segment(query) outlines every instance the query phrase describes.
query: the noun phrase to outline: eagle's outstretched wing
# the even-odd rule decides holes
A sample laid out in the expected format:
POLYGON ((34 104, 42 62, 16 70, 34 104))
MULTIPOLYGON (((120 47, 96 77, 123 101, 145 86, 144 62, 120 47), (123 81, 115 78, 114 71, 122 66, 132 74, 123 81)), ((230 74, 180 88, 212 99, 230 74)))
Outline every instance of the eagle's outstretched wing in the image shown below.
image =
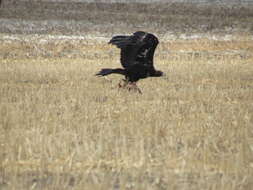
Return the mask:
POLYGON ((154 52, 159 42, 157 38, 153 34, 140 31, 133 33, 133 35, 129 36, 122 36, 124 35, 118 36, 114 36, 109 42, 109 44, 117 45, 116 46, 121 49, 121 58, 120 58, 122 66, 125 68, 127 68, 135 64, 143 64, 148 65, 153 67, 153 58, 154 52))

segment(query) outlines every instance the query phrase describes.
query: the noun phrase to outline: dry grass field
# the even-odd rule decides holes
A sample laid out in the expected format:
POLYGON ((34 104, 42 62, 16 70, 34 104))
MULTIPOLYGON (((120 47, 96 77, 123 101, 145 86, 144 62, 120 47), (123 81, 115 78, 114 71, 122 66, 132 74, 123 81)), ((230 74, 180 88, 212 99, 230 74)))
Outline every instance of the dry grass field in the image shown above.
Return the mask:
POLYGON ((141 80, 138 85, 143 91, 143 95, 118 89, 117 84, 121 78, 120 76, 110 76, 106 78, 98 78, 93 75, 103 67, 119 67, 119 50, 100 40, 71 40, 47 41, 39 40, 15 41, 1 40, 0 77, 0 189, 146 189, 194 190, 198 189, 223 190, 251 190, 253 186, 253 52, 252 39, 246 37, 228 41, 219 41, 205 39, 161 41, 155 55, 155 67, 167 73, 166 77, 141 80))

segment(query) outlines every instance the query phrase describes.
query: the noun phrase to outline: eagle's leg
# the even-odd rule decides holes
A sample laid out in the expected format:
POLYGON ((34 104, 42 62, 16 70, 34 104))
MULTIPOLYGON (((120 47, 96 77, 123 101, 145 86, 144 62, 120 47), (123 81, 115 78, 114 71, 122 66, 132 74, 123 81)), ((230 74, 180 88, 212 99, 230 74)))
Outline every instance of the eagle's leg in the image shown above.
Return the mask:
POLYGON ((128 91, 129 89, 129 91, 133 90, 138 92, 138 93, 142 94, 141 90, 139 89, 136 83, 137 82, 131 82, 133 83, 129 83, 128 91))
POLYGON ((123 79, 119 82, 118 87, 120 88, 124 88, 128 85, 128 81, 125 79, 123 79), (122 85, 122 83, 123 83, 123 84, 122 85))

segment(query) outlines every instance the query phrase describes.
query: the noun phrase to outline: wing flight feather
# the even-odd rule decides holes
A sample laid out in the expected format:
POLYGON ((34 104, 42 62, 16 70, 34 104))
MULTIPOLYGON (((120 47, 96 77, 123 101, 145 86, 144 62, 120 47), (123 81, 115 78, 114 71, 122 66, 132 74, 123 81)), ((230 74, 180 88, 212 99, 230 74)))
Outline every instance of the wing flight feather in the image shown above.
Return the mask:
POLYGON ((153 58, 154 52, 158 43, 159 43, 157 38, 152 34, 140 31, 133 33, 133 35, 129 36, 120 35, 118 36, 114 36, 109 42, 109 44, 112 44, 121 49, 121 56, 120 60, 123 67, 126 68, 130 67, 135 64, 141 64, 148 65, 153 67, 153 58))

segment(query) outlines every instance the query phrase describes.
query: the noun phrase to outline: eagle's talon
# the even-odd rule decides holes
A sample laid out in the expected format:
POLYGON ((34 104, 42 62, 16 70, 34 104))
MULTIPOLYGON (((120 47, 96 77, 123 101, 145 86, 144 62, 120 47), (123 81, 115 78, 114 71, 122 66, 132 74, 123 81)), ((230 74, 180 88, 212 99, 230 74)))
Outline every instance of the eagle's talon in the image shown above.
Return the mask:
POLYGON ((125 88, 127 86, 128 82, 124 79, 123 79, 119 82, 118 87, 121 88, 125 88), (123 81, 123 85, 122 83, 123 81))
POLYGON ((142 94, 141 90, 140 90, 136 84, 136 82, 131 82, 133 83, 129 83, 127 87, 128 91, 134 91, 139 93, 142 94))

